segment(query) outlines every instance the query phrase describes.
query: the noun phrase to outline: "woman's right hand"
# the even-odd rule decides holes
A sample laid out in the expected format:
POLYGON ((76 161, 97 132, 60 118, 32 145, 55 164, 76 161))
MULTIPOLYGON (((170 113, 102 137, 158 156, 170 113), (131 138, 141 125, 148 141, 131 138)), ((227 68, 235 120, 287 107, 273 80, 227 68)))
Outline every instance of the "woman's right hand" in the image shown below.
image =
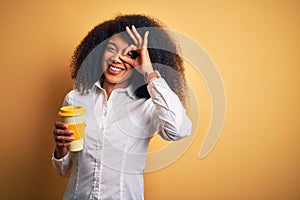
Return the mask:
POLYGON ((68 148, 73 140, 74 140, 73 133, 74 135, 73 131, 69 130, 67 130, 68 126, 68 125, 62 122, 56 122, 55 125, 55 129, 53 132, 56 145, 54 155, 55 158, 59 159, 65 156, 68 152, 68 148))

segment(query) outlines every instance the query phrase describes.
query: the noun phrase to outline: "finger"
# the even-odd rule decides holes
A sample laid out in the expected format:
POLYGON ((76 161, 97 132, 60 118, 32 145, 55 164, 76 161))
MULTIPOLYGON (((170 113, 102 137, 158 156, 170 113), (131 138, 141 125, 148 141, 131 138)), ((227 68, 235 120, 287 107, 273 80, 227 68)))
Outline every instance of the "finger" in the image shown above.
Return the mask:
POLYGON ((144 35, 143 46, 144 49, 147 49, 148 43, 148 39, 149 31, 146 31, 144 35))
POLYGON ((54 136, 55 135, 59 135, 70 136, 74 134, 75 133, 71 130, 65 130, 57 129, 53 131, 54 136))
POLYGON ((132 31, 136 38, 137 38, 138 42, 138 47, 142 47, 141 46, 143 42, 143 40, 141 36, 137 31, 134 25, 132 25, 132 31))
POLYGON ((55 128, 57 129, 61 129, 66 130, 68 127, 69 126, 65 123, 61 122, 55 122, 55 128))
POLYGON ((130 44, 132 45, 130 45, 126 48, 122 54, 124 56, 128 56, 128 53, 132 51, 136 51, 138 49, 136 45, 130 44))
POLYGON ((132 40, 133 40, 134 44, 138 44, 138 42, 136 38, 128 26, 126 26, 126 30, 132 40))
POLYGON ((58 136, 53 137, 55 138, 56 145, 62 147, 68 147, 74 139, 74 137, 58 136))
POLYGON ((55 135, 54 138, 56 142, 61 143, 67 142, 71 142, 75 139, 74 138, 73 136, 65 136, 55 135))
POLYGON ((60 147, 67 147, 71 145, 71 142, 57 142, 56 145, 60 147))

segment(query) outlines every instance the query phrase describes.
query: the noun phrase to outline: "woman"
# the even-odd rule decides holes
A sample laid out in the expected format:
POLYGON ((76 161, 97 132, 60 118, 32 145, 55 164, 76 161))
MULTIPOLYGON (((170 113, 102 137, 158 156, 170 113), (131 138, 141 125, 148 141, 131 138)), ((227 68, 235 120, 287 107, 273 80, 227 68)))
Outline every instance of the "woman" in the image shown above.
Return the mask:
POLYGON ((185 94, 186 84, 184 78, 184 70, 182 58, 178 54, 177 46, 160 23, 150 17, 142 15, 122 15, 100 24, 90 31, 75 51, 72 62, 72 77, 75 81, 75 89, 68 93, 63 105, 80 105, 86 109, 86 132, 84 140, 84 149, 79 152, 69 152, 68 147, 74 138, 72 131, 67 130, 67 125, 57 121, 53 132, 56 144, 52 159, 53 164, 57 172, 63 176, 70 178, 65 194, 63 199, 144 199, 143 174, 149 141, 156 131, 163 138, 167 140, 178 140, 188 135, 191 130, 191 123, 185 112, 185 94))

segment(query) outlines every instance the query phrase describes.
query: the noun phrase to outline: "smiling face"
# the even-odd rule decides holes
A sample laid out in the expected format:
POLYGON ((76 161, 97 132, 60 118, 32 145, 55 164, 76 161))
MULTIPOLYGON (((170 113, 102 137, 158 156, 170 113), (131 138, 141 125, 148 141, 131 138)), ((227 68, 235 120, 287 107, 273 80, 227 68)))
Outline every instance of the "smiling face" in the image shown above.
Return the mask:
POLYGON ((112 85, 114 86, 118 85, 118 87, 126 87, 128 84, 128 80, 132 74, 133 73, 132 66, 127 63, 123 62, 119 57, 129 45, 129 43, 123 39, 120 35, 116 34, 111 37, 108 41, 107 45, 103 54, 102 64, 104 77, 104 84, 112 85))

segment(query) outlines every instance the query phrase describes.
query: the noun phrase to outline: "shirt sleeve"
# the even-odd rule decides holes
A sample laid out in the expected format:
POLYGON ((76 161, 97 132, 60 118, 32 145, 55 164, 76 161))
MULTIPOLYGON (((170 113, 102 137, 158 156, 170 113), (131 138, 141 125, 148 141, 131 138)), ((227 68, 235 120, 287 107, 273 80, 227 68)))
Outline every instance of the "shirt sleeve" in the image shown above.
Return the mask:
POLYGON ((71 154, 69 152, 63 157, 59 159, 55 158, 54 153, 53 151, 52 158, 52 163, 55 169, 61 176, 69 178, 67 177, 69 177, 71 173, 72 163, 71 154))
POLYGON ((158 78, 149 83, 147 87, 148 91, 155 106, 155 110, 153 122, 154 127, 158 133, 163 139, 168 140, 178 140, 184 137, 189 135, 191 131, 192 124, 190 120, 186 114, 186 111, 183 107, 179 99, 176 94, 172 91, 163 78, 158 78))
MULTIPOLYGON (((54 168, 61 176, 65 177, 69 177, 71 173, 72 164, 72 160, 71 155, 69 152, 63 157, 59 159, 55 158, 54 151, 53 151, 51 160, 54 168)), ((67 106, 70 105, 70 93, 68 93, 65 98, 63 104, 63 106, 67 106)))

